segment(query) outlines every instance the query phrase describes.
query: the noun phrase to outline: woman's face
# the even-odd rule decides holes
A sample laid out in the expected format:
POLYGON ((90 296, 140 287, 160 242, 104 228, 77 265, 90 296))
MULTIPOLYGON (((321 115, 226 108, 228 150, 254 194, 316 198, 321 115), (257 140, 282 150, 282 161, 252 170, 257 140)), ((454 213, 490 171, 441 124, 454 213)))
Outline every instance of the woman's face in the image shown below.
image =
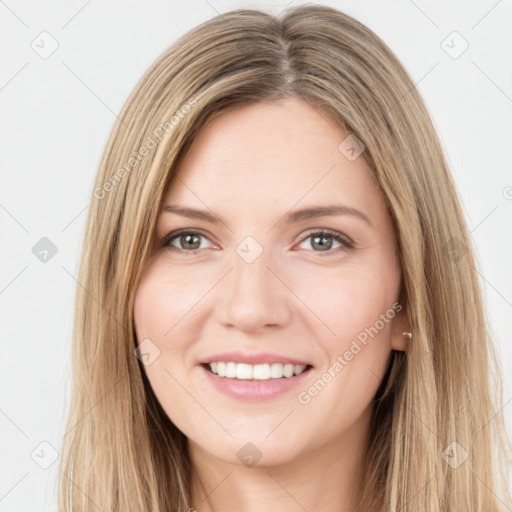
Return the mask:
POLYGON ((200 132, 180 166, 164 200, 155 235, 155 251, 144 272, 137 291, 134 310, 137 337, 149 381, 166 414, 189 439, 194 449, 212 458, 246 466, 284 464, 301 456, 336 445, 348 449, 362 441, 368 430, 372 400, 385 373, 391 349, 403 350, 404 311, 399 314, 400 269, 391 217, 358 146, 325 115, 294 98, 276 103, 252 105, 217 117, 200 132), (332 215, 293 214, 301 209, 330 207, 340 209, 332 215), (206 363, 214 361, 218 372, 228 371, 228 376, 214 375, 206 363), (288 372, 301 370, 307 365, 304 373, 290 378, 288 372), (184 230, 165 245, 166 236, 184 230), (171 207, 190 211, 187 215, 171 211, 171 207), (191 209, 203 212, 192 216, 191 209))

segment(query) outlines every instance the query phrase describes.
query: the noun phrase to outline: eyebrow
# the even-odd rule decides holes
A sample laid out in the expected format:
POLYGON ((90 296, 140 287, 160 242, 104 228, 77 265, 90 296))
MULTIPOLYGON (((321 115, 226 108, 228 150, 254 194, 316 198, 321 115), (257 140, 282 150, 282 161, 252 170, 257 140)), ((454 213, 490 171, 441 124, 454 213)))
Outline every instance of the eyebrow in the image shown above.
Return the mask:
MULTIPOLYGON (((319 217, 328 216, 350 215, 358 218, 373 227, 373 225, 368 217, 362 212, 354 208, 342 205, 325 205, 321 206, 313 206, 291 211, 284 215, 283 222, 287 224, 297 223, 301 221, 319 217)), ((203 210, 177 205, 168 204, 162 208, 162 212, 168 212, 177 214, 185 217, 202 220, 216 225, 221 223, 226 224, 223 219, 207 210, 203 210)))

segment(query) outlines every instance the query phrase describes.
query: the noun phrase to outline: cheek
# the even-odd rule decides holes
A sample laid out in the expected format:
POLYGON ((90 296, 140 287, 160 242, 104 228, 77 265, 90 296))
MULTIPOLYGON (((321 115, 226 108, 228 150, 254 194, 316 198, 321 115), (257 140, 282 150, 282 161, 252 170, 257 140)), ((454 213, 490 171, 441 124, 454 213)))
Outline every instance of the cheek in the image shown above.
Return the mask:
POLYGON ((396 312, 393 306, 399 293, 400 275, 391 265, 385 273, 379 265, 352 266, 343 268, 333 279, 332 273, 327 277, 317 280, 317 286, 308 292, 308 304, 322 322, 316 331, 323 334, 318 337, 327 356, 320 373, 326 372, 324 382, 330 382, 314 401, 320 415, 323 408, 332 410, 333 403, 340 404, 338 411, 344 411, 332 414, 341 422, 346 411, 352 411, 354 415, 359 414, 371 401, 385 372, 391 349, 391 328, 396 312))
POLYGON ((188 394, 184 392, 179 383, 186 380, 187 369, 185 364, 187 360, 187 348, 192 344, 192 339, 187 337, 182 329, 188 319, 186 315, 191 307, 189 299, 185 295, 190 295, 190 287, 185 292, 183 284, 170 280, 157 265, 146 272, 141 280, 135 296, 134 309, 134 320, 138 344, 149 338, 158 348, 157 350, 150 345, 149 353, 156 354, 150 362, 143 367, 152 389, 165 412, 178 428, 187 432, 192 429, 190 422, 194 415, 199 415, 200 411, 194 409, 195 405, 188 394), (194 411, 191 413, 183 414, 183 411, 194 411))
POLYGON ((136 293, 134 305, 134 319, 137 336, 139 344, 145 338, 155 339, 159 337, 163 334, 165 328, 164 323, 164 319, 168 317, 170 306, 164 288, 159 284, 157 280, 150 276, 144 278, 141 282, 136 293))
MULTIPOLYGON (((329 337, 342 343, 354 338, 366 329, 374 325, 379 319, 380 315, 385 313, 395 301, 399 283, 389 271, 387 276, 378 270, 369 270, 365 268, 352 266, 343 269, 335 275, 331 272, 323 276, 318 274, 315 280, 315 286, 308 286, 299 293, 315 315, 323 323, 318 328, 318 332, 325 333, 326 339, 329 337)), ((390 330, 387 323, 383 331, 390 330)))
POLYGON ((199 286, 185 279, 180 279, 180 273, 175 270, 172 272, 168 271, 160 265, 156 265, 144 274, 136 293, 134 305, 134 318, 136 331, 139 342, 145 338, 155 339, 161 348, 169 348, 170 340, 173 339, 176 346, 176 335, 179 331, 183 321, 189 318, 195 304, 204 293, 199 286))

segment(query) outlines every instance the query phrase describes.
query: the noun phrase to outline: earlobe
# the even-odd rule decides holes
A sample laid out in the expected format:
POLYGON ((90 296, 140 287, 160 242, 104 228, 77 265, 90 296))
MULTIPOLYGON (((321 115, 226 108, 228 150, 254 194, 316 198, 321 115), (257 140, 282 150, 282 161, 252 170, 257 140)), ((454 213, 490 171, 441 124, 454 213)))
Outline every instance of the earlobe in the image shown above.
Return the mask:
POLYGON ((412 341, 413 336, 410 327, 409 322, 405 313, 401 312, 395 319, 393 325, 392 336, 392 340, 391 349, 399 351, 407 351, 412 341))
POLYGON ((407 351, 409 347, 412 340, 412 332, 404 332, 397 335, 393 340, 391 347, 393 350, 402 351, 407 351))

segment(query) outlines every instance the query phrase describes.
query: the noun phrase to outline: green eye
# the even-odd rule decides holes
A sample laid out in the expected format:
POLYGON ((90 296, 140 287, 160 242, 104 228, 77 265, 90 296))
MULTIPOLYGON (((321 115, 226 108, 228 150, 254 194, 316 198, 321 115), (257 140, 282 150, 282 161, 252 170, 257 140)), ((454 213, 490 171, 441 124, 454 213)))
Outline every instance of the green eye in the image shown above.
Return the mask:
POLYGON ((335 252, 339 249, 351 249, 354 245, 351 239, 339 232, 325 229, 309 234, 301 243, 304 243, 307 239, 312 239, 311 247, 320 247, 320 250, 316 250, 313 252, 317 252, 331 254, 335 252), (334 240, 340 243, 341 247, 332 249, 332 242, 324 242, 329 239, 334 240))
MULTIPOLYGON (((345 235, 336 231, 325 229, 311 233, 302 240, 301 244, 307 240, 312 239, 312 252, 331 254, 336 253, 340 250, 346 250, 354 247, 353 241, 345 235), (332 249, 332 243, 327 240, 334 240, 342 246, 332 249), (315 246, 318 250, 314 250, 315 246)), ((192 229, 184 229, 179 231, 171 233, 164 238, 163 242, 163 246, 174 252, 180 252, 184 253, 195 254, 201 250, 201 239, 208 240, 206 236, 199 231, 192 229), (177 239, 181 247, 177 247, 172 243, 177 239)))
POLYGON ((181 231, 174 233, 169 234, 163 241, 163 246, 168 248, 172 250, 187 252, 194 254, 199 251, 200 247, 192 247, 192 251, 187 249, 187 244, 193 245, 201 242, 200 239, 205 238, 203 234, 197 231, 193 230, 181 230, 181 231), (170 244, 177 238, 182 246, 183 247, 176 247, 170 244))

